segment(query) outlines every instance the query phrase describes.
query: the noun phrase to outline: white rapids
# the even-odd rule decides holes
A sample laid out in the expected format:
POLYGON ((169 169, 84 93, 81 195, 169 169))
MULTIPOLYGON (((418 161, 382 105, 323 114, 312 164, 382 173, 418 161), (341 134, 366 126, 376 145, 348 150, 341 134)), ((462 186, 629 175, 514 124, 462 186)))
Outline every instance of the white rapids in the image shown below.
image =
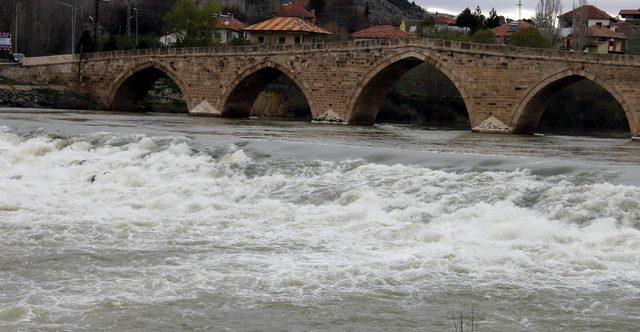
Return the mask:
POLYGON ((448 172, 417 166, 376 164, 362 161, 278 161, 251 155, 232 144, 208 152, 196 151, 185 137, 154 137, 146 135, 99 133, 69 138, 44 135, 18 136, 5 127, 0 136, 0 329, 223 329, 447 329, 450 311, 476 312, 480 327, 486 330, 631 329, 640 325, 640 187, 616 185, 603 181, 586 181, 570 176, 539 176, 527 171, 448 172))

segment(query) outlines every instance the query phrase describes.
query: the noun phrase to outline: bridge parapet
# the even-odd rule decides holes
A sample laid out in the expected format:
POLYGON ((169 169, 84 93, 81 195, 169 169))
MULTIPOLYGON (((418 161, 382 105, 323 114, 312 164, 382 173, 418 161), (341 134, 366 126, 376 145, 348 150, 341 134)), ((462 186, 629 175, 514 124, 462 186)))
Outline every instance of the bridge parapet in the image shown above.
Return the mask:
POLYGON ((592 62, 640 66, 640 56, 634 55, 585 53, 552 49, 517 47, 502 45, 474 43, 425 38, 407 38, 405 39, 377 40, 370 40, 304 44, 294 45, 260 45, 207 47, 144 49, 90 53, 79 55, 66 55, 26 58, 23 64, 27 66, 40 65, 79 61, 80 57, 89 60, 99 60, 129 57, 196 55, 268 54, 297 53, 302 53, 318 51, 347 51, 387 47, 418 46, 445 51, 485 54, 499 56, 526 58, 551 58, 574 62, 592 62))

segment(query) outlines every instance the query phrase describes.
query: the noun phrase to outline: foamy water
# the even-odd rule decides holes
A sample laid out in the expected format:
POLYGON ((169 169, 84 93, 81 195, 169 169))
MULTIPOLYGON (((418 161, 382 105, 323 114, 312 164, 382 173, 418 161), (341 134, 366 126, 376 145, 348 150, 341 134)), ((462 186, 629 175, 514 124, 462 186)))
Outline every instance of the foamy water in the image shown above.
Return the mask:
POLYGON ((471 313, 483 330, 632 330, 640 325, 640 188, 569 176, 539 176, 527 171, 448 172, 419 166, 375 164, 362 161, 280 160, 254 155, 231 143, 204 152, 195 150, 187 137, 113 133, 96 133, 72 138, 41 134, 21 137, 6 127, 0 134, 0 329, 298 329, 450 329, 450 311, 471 313))

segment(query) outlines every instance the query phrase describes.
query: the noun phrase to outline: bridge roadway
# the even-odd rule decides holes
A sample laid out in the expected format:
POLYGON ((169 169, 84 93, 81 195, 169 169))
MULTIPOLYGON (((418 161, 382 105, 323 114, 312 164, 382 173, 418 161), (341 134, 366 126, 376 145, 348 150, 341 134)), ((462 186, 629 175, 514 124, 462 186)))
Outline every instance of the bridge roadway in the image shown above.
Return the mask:
POLYGON ((520 134, 533 132, 550 100, 561 88, 582 80, 591 80, 610 93, 624 111, 634 138, 640 137, 640 56, 577 53, 548 49, 516 48, 505 46, 426 39, 401 39, 397 40, 373 40, 315 44, 136 50, 29 58, 20 66, 0 66, 0 74, 14 79, 40 83, 61 85, 87 96, 107 108, 115 110, 136 109, 153 83, 161 77, 169 77, 180 88, 191 114, 237 117, 247 116, 260 92, 271 82, 284 74, 294 81, 306 97, 313 120, 352 124, 373 124, 387 90, 405 73, 423 63, 432 64, 451 80, 464 100, 473 130, 479 132, 520 134))

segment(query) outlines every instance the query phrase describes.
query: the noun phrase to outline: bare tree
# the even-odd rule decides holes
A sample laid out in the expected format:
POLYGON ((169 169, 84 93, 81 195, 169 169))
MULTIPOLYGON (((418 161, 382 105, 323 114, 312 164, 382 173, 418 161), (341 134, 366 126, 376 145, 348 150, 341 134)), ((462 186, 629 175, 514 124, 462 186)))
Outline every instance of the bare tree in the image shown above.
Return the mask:
POLYGON ((561 0, 539 0, 537 6, 534 21, 542 34, 555 45, 560 41, 560 31, 557 26, 557 18, 563 11, 561 0))
POLYGON ((587 44, 588 24, 587 4, 587 0, 579 0, 577 8, 574 3, 573 25, 573 29, 571 41, 572 48, 577 51, 582 52, 585 48, 587 44))

